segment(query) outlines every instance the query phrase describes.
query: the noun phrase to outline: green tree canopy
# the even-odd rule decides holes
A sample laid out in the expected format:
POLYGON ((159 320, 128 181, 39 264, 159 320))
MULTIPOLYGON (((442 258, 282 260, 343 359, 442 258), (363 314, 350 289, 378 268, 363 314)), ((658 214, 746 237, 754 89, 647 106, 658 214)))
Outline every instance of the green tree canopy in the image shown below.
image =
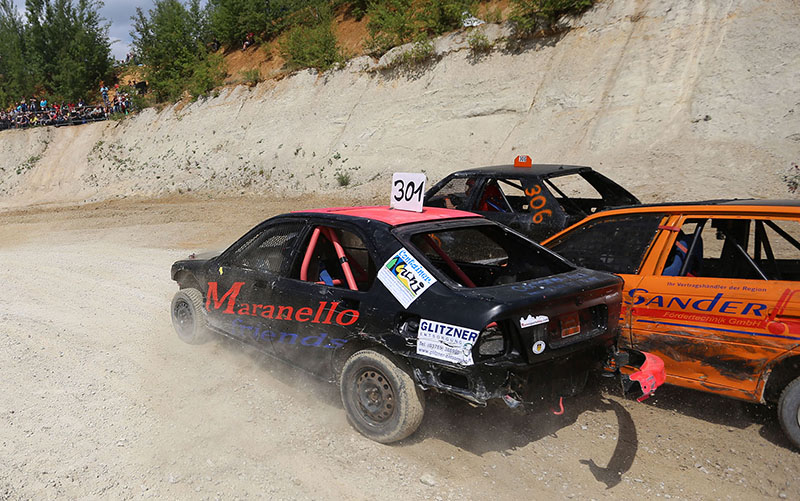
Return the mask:
POLYGON ((204 13, 199 5, 199 0, 191 0, 187 6, 176 0, 155 0, 153 8, 146 14, 141 8, 137 8, 132 33, 134 48, 144 66, 150 87, 155 93, 157 99, 161 101, 178 99, 185 90, 196 95, 207 92, 220 83, 224 75, 221 58, 209 54, 204 43, 203 36, 207 29, 204 13))
POLYGON ((33 90, 29 71, 25 61, 25 28, 22 20, 18 15, 11 0, 0 0, 0 107, 5 107, 27 95, 31 94, 33 90))
POLYGON ((26 0, 26 22, 17 13, 11 0, 0 0, 0 105, 5 106, 23 97, 35 94, 47 95, 54 99, 76 100, 87 97, 103 78, 107 78, 111 68, 110 45, 107 32, 108 27, 97 13, 103 2, 91 0, 78 0, 77 4, 71 0, 26 0))

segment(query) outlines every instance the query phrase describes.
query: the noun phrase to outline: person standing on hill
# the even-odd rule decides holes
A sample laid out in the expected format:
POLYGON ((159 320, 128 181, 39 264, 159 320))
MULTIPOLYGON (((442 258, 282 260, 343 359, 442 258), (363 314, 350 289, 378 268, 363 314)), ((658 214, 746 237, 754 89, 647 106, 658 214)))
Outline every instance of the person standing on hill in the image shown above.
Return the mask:
POLYGON ((100 91, 103 98, 104 104, 106 107, 109 106, 109 102, 108 97, 109 88, 103 84, 101 84, 100 91))

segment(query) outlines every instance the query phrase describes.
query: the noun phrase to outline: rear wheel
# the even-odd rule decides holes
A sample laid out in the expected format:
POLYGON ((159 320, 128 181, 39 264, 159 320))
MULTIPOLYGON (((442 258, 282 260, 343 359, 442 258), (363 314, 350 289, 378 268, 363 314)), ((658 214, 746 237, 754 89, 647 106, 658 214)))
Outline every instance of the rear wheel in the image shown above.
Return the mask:
POLYGON ((207 327, 202 293, 198 290, 193 288, 187 288, 179 291, 174 295, 171 305, 171 316, 173 325, 180 339, 189 344, 201 344, 207 342, 211 337, 210 333, 207 327))
POLYGON ((390 443, 408 437, 417 429, 424 415, 424 392, 417 387, 409 374, 397 366, 387 357, 373 350, 362 350, 351 356, 343 367, 340 383, 342 399, 349 421, 355 429, 368 438, 381 443, 390 443))
POLYGON ((800 449, 800 377, 798 377, 787 386, 782 393, 778 405, 778 418, 782 428, 787 436, 794 446, 800 449))

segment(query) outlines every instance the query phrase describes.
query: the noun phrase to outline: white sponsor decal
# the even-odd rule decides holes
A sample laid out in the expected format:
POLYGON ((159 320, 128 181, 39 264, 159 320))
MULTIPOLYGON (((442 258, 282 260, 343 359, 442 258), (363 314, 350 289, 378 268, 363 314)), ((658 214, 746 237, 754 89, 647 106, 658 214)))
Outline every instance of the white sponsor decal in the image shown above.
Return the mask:
POLYGON ((417 350, 418 354, 462 365, 473 365, 472 349, 478 337, 479 331, 425 319, 421 319, 418 331, 417 350))
POLYGON ((541 340, 539 340, 534 343, 532 347, 532 352, 537 355, 542 353, 545 350, 546 346, 545 342, 541 340))
POLYGON ((432 285, 437 282, 433 275, 420 264, 405 248, 401 248, 382 266, 378 273, 378 278, 401 304, 405 309, 432 285))
POLYGON ((520 327, 525 328, 549 322, 549 317, 542 315, 537 316, 529 315, 526 317, 520 318, 520 327))

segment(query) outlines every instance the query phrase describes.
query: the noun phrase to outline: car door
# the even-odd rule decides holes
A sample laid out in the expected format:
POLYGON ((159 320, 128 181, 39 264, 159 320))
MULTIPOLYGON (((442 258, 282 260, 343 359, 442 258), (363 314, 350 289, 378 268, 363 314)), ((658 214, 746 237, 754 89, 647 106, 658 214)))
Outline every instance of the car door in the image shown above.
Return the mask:
POLYGON ((262 350, 273 353, 273 343, 270 334, 273 328, 273 315, 269 313, 274 311, 277 297, 275 284, 287 271, 300 237, 306 227, 302 220, 286 220, 268 223, 252 231, 219 257, 209 274, 206 306, 209 316, 209 323, 215 328, 230 336, 256 345, 262 350))
POLYGON ((654 271, 642 277, 637 286, 628 290, 631 303, 631 338, 634 348, 653 352, 664 360, 669 383, 713 391, 737 398, 759 400, 761 377, 769 362, 800 344, 800 225, 796 218, 716 214, 702 217, 683 216, 663 230, 671 234, 659 254, 650 256, 654 271))
POLYGON ((325 221, 312 225, 295 259, 288 277, 281 277, 276 284, 276 293, 281 310, 275 312, 275 327, 272 337, 276 354, 294 365, 321 375, 329 373, 333 353, 354 338, 353 334, 363 327, 372 309, 369 292, 376 275, 375 262, 362 232, 347 223, 325 221))

